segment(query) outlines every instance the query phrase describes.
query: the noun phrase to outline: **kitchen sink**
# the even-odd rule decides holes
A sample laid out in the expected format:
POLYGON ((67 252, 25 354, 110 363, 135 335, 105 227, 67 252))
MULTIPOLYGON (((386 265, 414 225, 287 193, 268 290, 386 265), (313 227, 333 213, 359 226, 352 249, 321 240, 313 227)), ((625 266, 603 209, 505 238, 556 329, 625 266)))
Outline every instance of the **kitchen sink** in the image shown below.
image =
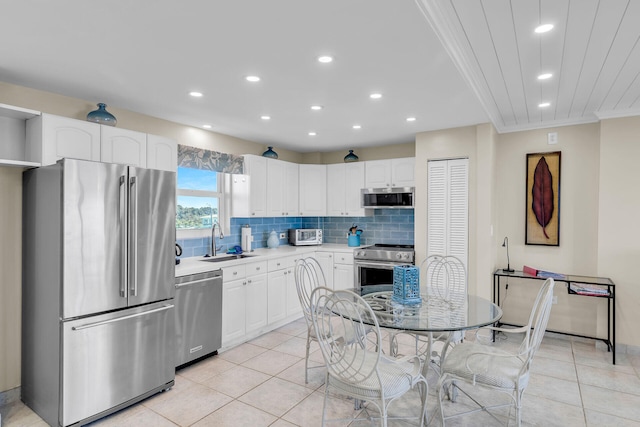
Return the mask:
POLYGON ((219 262, 235 260, 246 258, 254 257, 256 255, 250 255, 242 254, 234 255, 233 254, 229 255, 220 257, 216 256, 217 257, 211 257, 202 259, 201 261, 212 262, 219 262))

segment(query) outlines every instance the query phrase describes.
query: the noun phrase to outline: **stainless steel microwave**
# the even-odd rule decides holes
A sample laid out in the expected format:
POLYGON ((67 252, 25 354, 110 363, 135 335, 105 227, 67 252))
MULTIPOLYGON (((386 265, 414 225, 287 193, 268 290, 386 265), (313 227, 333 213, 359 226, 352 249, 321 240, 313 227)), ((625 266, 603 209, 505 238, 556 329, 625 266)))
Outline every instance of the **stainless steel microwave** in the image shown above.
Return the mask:
POLYGON ((361 207, 366 208, 414 208, 414 197, 415 187, 391 187, 389 188, 365 188, 361 190, 361 207))
POLYGON ((289 243, 294 246, 315 245, 321 245, 323 242, 322 229, 289 229, 289 243))

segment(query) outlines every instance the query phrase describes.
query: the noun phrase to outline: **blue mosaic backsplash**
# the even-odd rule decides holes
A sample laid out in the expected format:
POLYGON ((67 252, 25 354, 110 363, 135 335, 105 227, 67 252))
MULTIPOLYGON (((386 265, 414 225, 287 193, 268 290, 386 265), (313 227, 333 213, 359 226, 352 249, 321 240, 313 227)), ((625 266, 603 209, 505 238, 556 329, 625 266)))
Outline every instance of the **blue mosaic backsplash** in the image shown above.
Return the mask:
MULTIPOLYGON (((272 229, 278 233, 285 233, 287 238, 280 240, 280 246, 288 243, 288 228, 319 228, 323 230, 324 243, 330 243, 347 244, 347 235, 349 228, 355 225, 362 230, 361 239, 361 247, 378 243, 399 244, 414 244, 414 209, 376 209, 373 216, 363 217, 291 217, 231 218, 231 235, 225 235, 224 239, 217 241, 218 245, 222 245, 222 252, 226 252, 228 248, 239 245, 241 240, 241 228, 246 224, 250 225, 254 240, 252 244, 253 249, 267 247, 267 240, 272 229)), ((183 247, 182 257, 202 256, 208 252, 211 244, 210 237, 190 239, 181 239, 176 242, 183 247)))

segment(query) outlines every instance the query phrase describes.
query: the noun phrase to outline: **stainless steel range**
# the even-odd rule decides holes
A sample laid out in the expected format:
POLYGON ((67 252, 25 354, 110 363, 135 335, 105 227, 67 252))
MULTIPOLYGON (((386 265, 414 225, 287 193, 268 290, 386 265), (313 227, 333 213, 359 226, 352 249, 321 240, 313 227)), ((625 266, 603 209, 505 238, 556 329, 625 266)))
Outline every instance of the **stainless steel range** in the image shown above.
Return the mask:
POLYGON ((393 284, 393 268, 398 265, 415 264, 415 254, 413 245, 376 244, 359 249, 354 252, 354 258, 356 282, 358 287, 374 285, 389 284, 393 284))

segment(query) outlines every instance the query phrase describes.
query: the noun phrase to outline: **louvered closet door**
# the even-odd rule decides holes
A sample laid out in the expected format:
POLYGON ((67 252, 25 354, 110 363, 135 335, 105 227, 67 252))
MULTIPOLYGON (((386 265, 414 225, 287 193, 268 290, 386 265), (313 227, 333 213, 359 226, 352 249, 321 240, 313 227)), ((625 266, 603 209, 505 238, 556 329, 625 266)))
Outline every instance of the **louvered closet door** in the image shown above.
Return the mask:
POLYGON ((456 256, 461 260, 466 268, 468 263, 468 159, 457 159, 453 160, 428 161, 428 184, 427 255, 439 254, 456 256))

